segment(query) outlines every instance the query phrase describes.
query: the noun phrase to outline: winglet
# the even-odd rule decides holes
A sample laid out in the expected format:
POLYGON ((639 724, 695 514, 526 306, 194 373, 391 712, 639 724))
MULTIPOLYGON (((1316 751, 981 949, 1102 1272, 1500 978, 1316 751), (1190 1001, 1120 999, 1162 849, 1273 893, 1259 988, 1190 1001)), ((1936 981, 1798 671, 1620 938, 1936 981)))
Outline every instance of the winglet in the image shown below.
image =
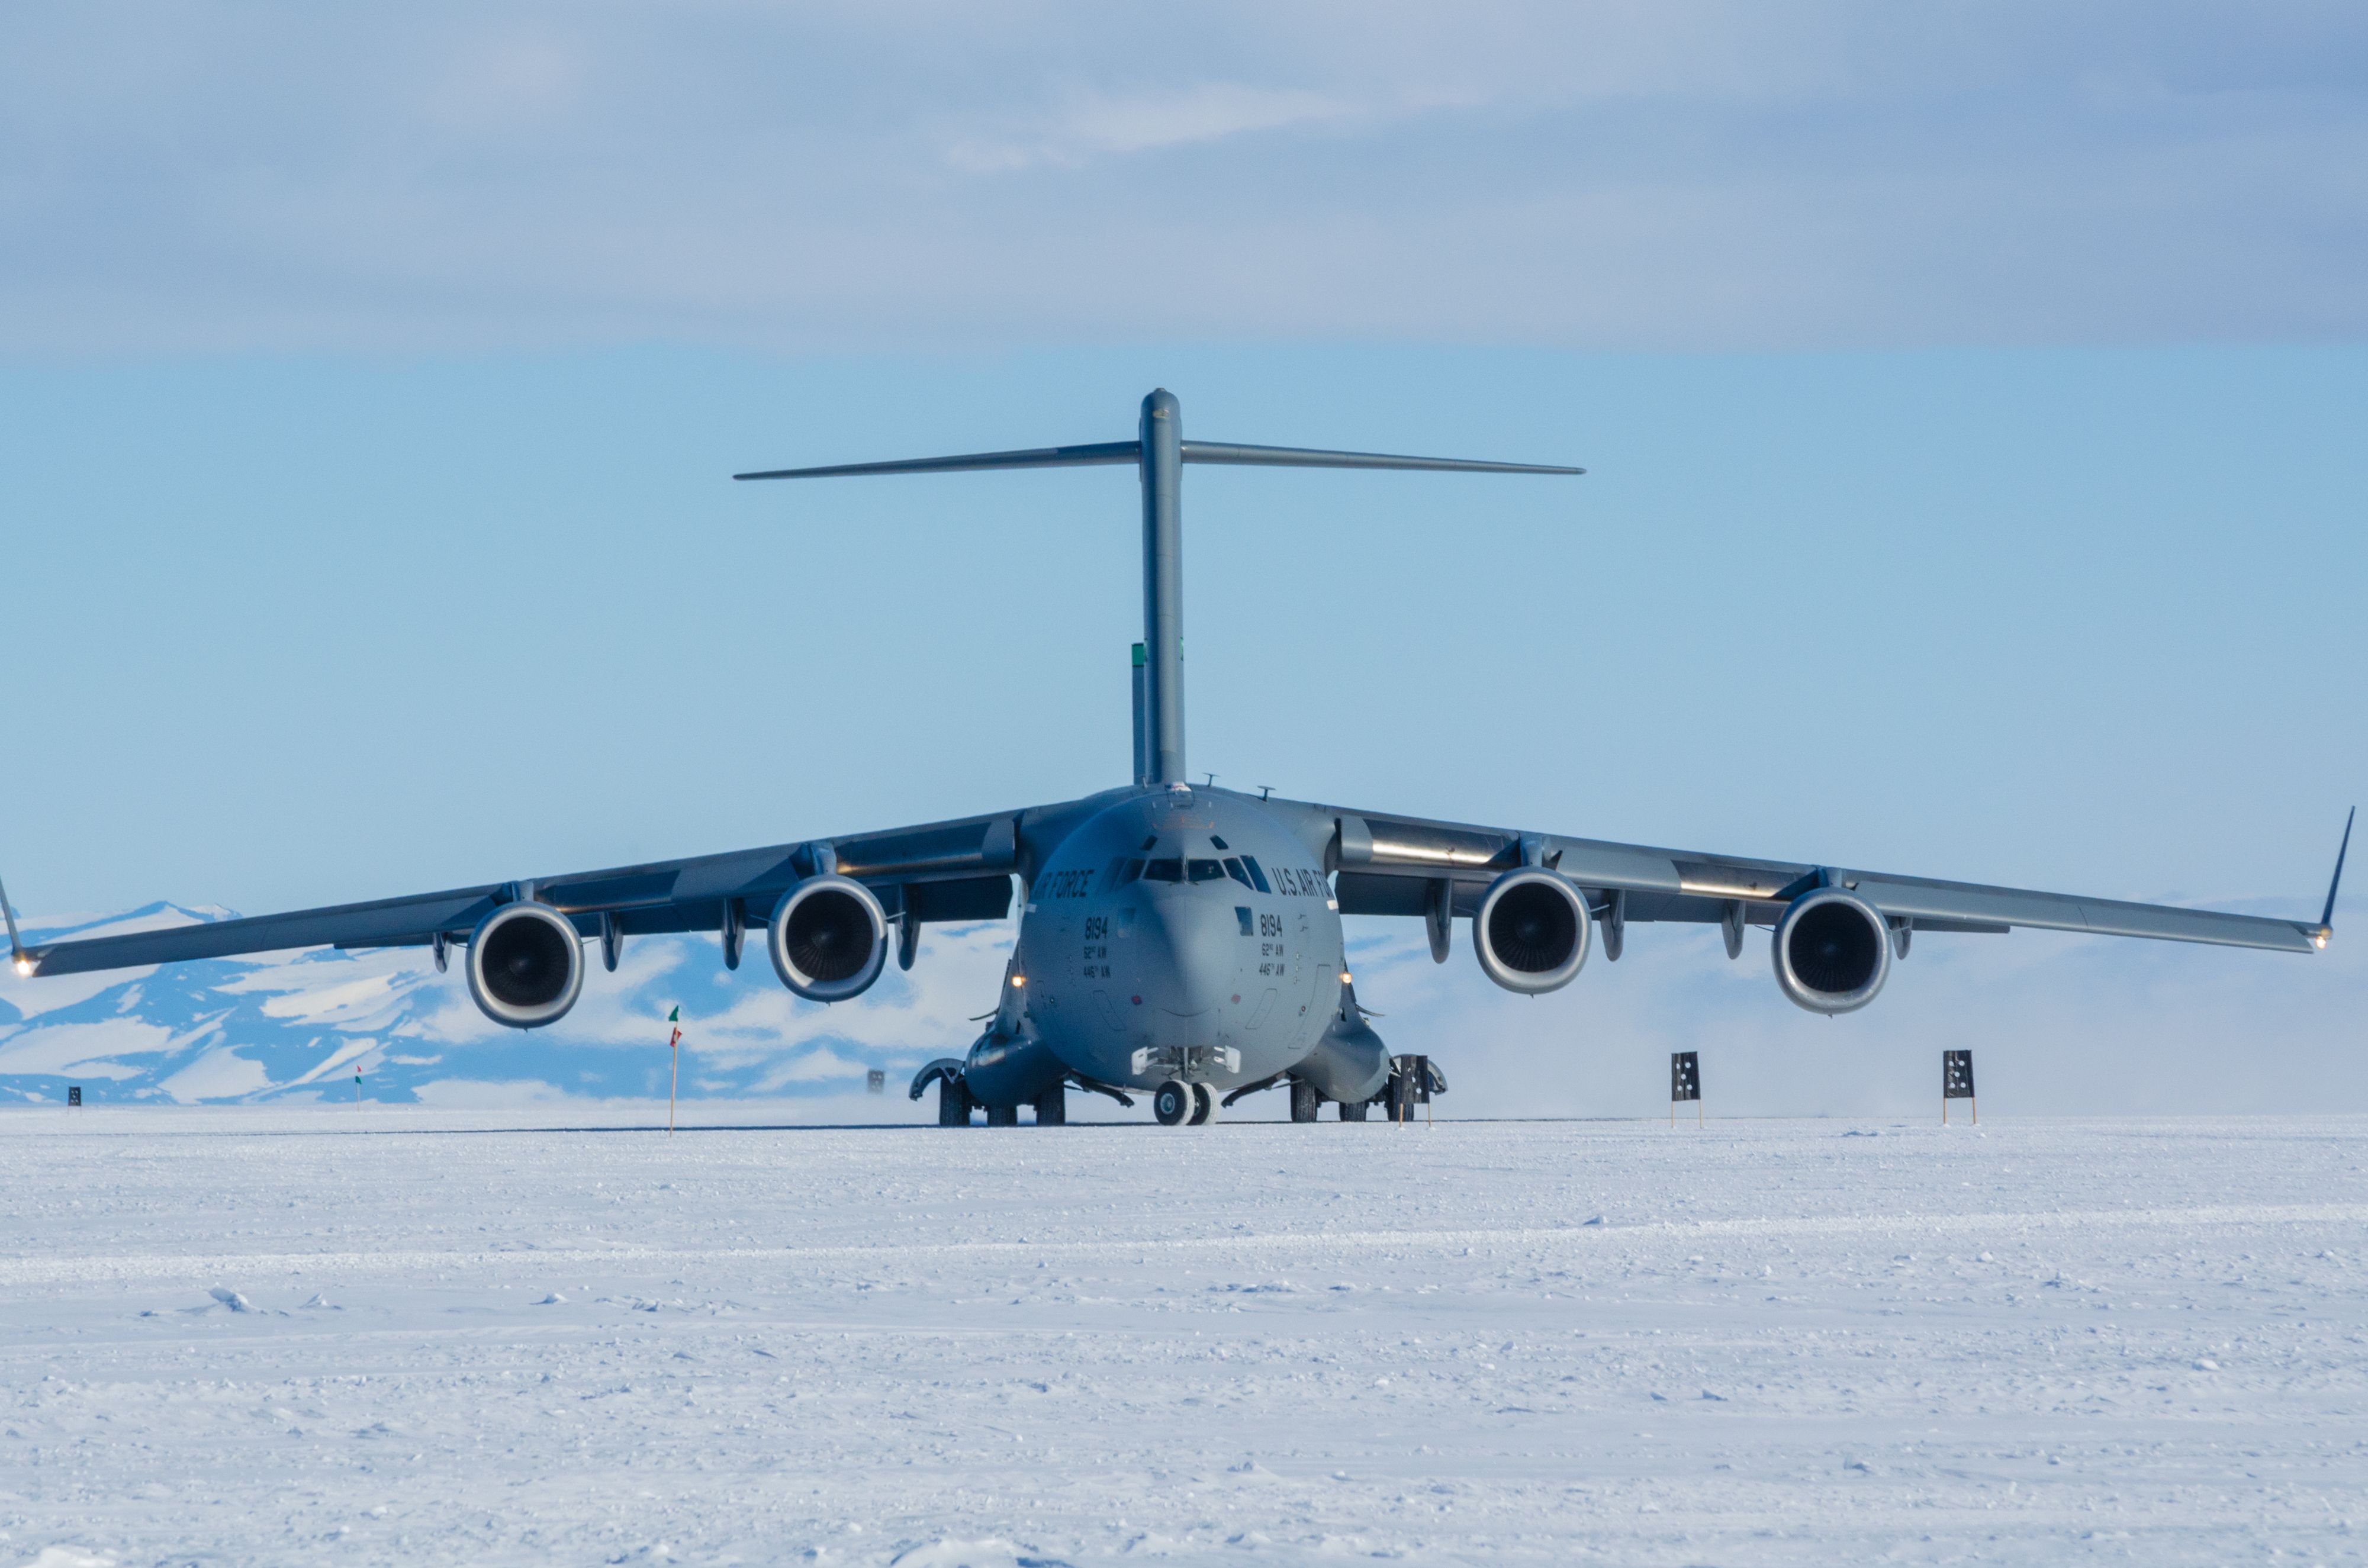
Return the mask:
POLYGON ((2356 805, 2347 816, 2347 822, 2339 850, 2339 854, 2318 929, 2315 937, 2315 944, 2321 949, 2326 947, 2332 932, 2332 915, 2348 847, 2349 838, 2356 813, 2356 805))
POLYGON ((34 971, 35 962, 22 946, 13 909, 8 903, 4 887, 0 887, 0 918, 5 920, 9 945, 11 964, 20 977, 29 977, 34 971))

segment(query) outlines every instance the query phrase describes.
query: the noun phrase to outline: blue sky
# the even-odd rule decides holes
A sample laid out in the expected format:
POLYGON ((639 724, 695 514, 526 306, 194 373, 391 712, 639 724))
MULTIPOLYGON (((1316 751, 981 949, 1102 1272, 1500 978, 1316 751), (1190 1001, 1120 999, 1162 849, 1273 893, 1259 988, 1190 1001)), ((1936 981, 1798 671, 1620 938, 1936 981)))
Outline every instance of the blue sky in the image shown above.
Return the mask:
MULTIPOLYGON (((1124 471, 734 487, 734 469, 1121 437, 1152 384, 1176 390, 1195 436, 1586 463, 1583 481, 1193 471, 1187 483, 1188 720, 1196 770, 1376 808, 2110 894, 2315 915, 2343 809, 2368 789, 2364 631, 2368 26, 2345 7, 1809 8, 1570 7, 1207 9, 1193 17, 1045 6, 986 28, 966 7, 421 7, 403 19, 265 6, 12 12, 0 21, 0 596, 12 670, 1 866, 18 906, 60 915, 174 900, 262 911, 1062 799, 1123 776, 1127 645, 1139 632, 1134 491, 1124 471)), ((2067 1029, 2124 1070, 2169 1040, 2198 1075, 2335 1072, 2360 1105, 2358 966, 2097 943, 2066 966, 2018 933, 1884 1027, 1937 1029, 1974 997, 1991 1030, 2067 1029)), ((1643 1059, 1730 1019, 1708 978, 1616 1009, 1643 1059)), ((1461 955, 1425 1017, 1520 1033, 1461 955)), ((1807 1028, 1748 961, 1782 1051, 1807 1028)), ((1587 1026, 1595 970, 1540 1014, 1587 1026)))
POLYGON ((1329 3, 1144 7, 1059 4, 419 4, 383 9, 251 3, 15 7, 0 20, 0 343, 51 351, 364 347, 401 351, 662 341, 802 351, 1193 341, 1416 343, 1700 349, 2349 339, 2368 323, 2357 267, 2368 155, 2368 17, 2337 0, 2262 6, 2129 0, 2085 5, 1329 3))

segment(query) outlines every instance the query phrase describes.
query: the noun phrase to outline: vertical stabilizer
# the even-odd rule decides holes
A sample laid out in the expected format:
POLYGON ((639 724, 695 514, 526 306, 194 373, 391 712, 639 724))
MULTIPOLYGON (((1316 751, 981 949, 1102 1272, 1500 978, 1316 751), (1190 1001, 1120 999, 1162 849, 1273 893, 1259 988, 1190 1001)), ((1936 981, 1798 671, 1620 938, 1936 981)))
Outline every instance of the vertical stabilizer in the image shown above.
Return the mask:
POLYGON ((1181 604, 1180 482, 1182 442, 1178 400, 1163 388, 1146 395, 1142 405, 1140 444, 1144 519, 1143 549, 1145 642, 1145 716, 1150 767, 1147 782, 1159 784, 1185 782, 1181 604))
POLYGON ((749 472, 734 475, 736 480, 799 479, 1137 464, 1143 497, 1144 641, 1138 648, 1138 784, 1153 785, 1187 783, 1184 729, 1180 514, 1181 466, 1187 464, 1577 475, 1580 468, 1361 452, 1183 440, 1178 400, 1166 389, 1156 389, 1143 400, 1138 438, 1129 441, 984 452, 909 460, 749 472))
POLYGON ((1133 778, 1137 787, 1150 783, 1150 764, 1147 747, 1145 646, 1139 642, 1133 644, 1131 679, 1133 708, 1133 778))

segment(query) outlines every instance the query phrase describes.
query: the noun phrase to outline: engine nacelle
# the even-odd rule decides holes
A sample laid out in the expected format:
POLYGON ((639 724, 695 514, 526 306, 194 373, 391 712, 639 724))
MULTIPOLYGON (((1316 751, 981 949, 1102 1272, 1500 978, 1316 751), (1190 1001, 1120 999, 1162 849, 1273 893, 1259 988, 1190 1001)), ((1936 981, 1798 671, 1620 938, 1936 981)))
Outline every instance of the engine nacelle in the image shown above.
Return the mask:
POLYGON ((1553 991, 1569 983, 1579 971, 1589 953, 1589 911, 1579 890, 1556 871, 1532 866, 1502 874, 1485 892, 1473 917, 1474 947, 1481 967, 1487 977, 1505 989, 1532 994, 1553 991))
POLYGON ((1806 1010, 1829 1015, 1854 1010, 1871 1002, 1885 983, 1892 958, 1892 935, 1883 915, 1867 901, 1848 891, 1827 887, 1805 894, 1793 902, 1777 924, 1772 945, 1775 973, 1784 995, 1806 1010))
POLYGON ((530 1028, 553 1023, 569 1012, 581 993, 585 971, 581 936, 566 915, 546 904, 529 901, 505 904, 485 916, 470 934, 465 967, 469 991, 477 1006, 493 1021, 515 1028, 530 1028))
POLYGON ((880 976, 889 949, 887 921, 878 898, 861 882, 832 872, 803 881, 781 896, 773 912, 766 943, 774 969, 784 985, 800 997, 824 1003, 844 1001, 862 994, 880 976))

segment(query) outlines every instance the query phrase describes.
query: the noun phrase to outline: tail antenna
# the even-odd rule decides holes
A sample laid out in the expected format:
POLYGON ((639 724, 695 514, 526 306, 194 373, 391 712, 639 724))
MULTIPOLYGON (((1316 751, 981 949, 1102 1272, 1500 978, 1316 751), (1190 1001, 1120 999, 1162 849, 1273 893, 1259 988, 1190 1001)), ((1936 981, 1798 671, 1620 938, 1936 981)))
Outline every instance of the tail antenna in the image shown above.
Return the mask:
POLYGON ((2356 814, 2356 805, 2347 816, 2347 821, 2321 920, 2317 938, 2318 945, 2324 947, 2332 931, 2332 915, 2347 853, 2349 838, 2356 814))

